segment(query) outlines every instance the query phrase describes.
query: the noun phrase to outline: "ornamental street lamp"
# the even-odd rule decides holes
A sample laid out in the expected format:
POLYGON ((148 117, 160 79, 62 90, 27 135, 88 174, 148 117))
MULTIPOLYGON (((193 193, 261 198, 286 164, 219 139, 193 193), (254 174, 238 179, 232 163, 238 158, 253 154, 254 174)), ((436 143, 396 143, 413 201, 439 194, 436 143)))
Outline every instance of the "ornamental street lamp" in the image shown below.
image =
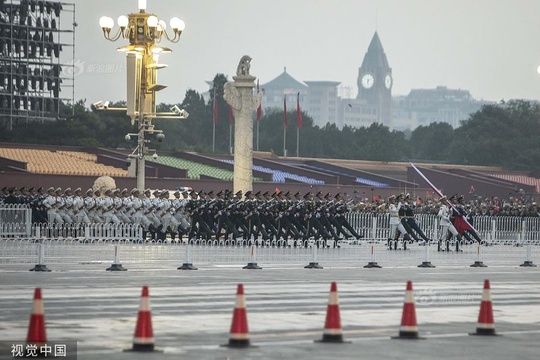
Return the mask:
POLYGON ((137 134, 127 134, 126 138, 133 136, 137 136, 137 146, 129 158, 136 159, 136 166, 137 188, 142 191, 145 187, 145 156, 149 151, 147 144, 151 141, 145 138, 145 134, 154 135, 160 143, 164 138, 163 132, 154 128, 152 121, 156 118, 168 118, 185 119, 190 114, 174 105, 170 112, 162 113, 156 113, 156 92, 167 87, 157 83, 157 70, 168 66, 158 62, 160 53, 170 53, 171 49, 158 45, 164 37, 172 43, 178 42, 186 24, 176 16, 170 20, 171 34, 167 30, 165 21, 158 19, 154 14, 146 13, 147 0, 138 0, 139 12, 119 16, 117 20, 118 28, 117 33, 112 33, 114 22, 112 18, 105 16, 100 18, 99 23, 105 38, 110 41, 115 41, 121 38, 129 40, 129 45, 119 47, 117 50, 126 53, 127 65, 127 115, 130 116, 132 125, 137 124, 137 134))

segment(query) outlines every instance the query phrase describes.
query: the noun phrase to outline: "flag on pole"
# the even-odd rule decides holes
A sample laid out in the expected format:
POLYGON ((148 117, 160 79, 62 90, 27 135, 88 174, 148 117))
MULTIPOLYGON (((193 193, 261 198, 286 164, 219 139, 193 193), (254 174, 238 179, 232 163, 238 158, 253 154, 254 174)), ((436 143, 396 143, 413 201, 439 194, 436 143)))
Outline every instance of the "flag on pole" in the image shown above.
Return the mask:
POLYGON ((297 128, 302 128, 303 125, 303 121, 300 107, 299 98, 300 94, 298 91, 297 96, 297 128))
MULTIPOLYGON (((261 100, 261 105, 260 103, 257 109, 257 121, 259 121, 261 119, 262 115, 262 102, 261 100)), ((259 80, 257 80, 257 94, 259 94, 259 80)))
POLYGON ((287 128, 288 127, 287 112, 286 95, 284 95, 284 128, 287 128))
POLYGON ((229 105, 229 123, 230 125, 234 124, 234 119, 233 110, 231 105, 229 105))
POLYGON ((214 86, 213 101, 213 122, 216 124, 218 121, 218 104, 216 96, 216 89, 214 86))

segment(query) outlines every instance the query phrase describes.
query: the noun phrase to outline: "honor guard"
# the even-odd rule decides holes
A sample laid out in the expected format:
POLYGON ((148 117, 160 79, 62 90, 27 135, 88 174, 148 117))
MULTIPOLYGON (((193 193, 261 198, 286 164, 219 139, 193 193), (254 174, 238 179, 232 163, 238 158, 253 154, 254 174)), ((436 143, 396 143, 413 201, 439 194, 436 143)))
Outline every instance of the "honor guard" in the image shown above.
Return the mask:
POLYGON ((129 204, 126 200, 129 196, 129 192, 127 188, 122 189, 124 190, 116 189, 113 192, 114 213, 120 221, 122 223, 127 224, 131 223, 131 219, 127 216, 128 207, 125 206, 129 204))
MULTIPOLYGON (((440 223, 440 237, 438 241, 438 251, 442 251, 442 246, 443 240, 446 244, 446 251, 450 251, 449 246, 450 240, 454 235, 457 239, 456 246, 456 251, 460 250, 459 249, 459 244, 462 240, 461 236, 453 224, 451 219, 452 211, 448 205, 448 199, 444 195, 440 200, 440 208, 437 215, 439 219, 440 223)), ((455 197, 455 195, 450 198, 451 202, 455 197)))
POLYGON ((359 240, 365 236, 358 234, 346 219, 346 215, 348 211, 347 205, 345 202, 340 192, 335 195, 335 217, 339 224, 346 229, 354 237, 359 240))
POLYGON ((104 223, 108 224, 112 223, 117 224, 121 223, 115 213, 115 207, 112 189, 106 189, 104 195, 103 200, 101 204, 102 215, 104 220, 104 223))
POLYGON ((406 234, 407 232, 402 223, 399 214, 402 203, 396 203, 397 196, 391 195, 388 199, 389 204, 388 208, 390 228, 390 237, 388 241, 388 247, 391 251, 392 249, 397 250, 397 245, 400 234, 406 234), (392 241, 394 242, 393 247, 392 246, 392 241))
POLYGON ((82 196, 82 188, 78 188, 74 190, 74 194, 73 198, 72 207, 75 218, 76 223, 80 223, 88 225, 92 223, 91 222, 85 210, 85 204, 84 200, 82 196))
POLYGON ((413 200, 411 196, 406 196, 405 201, 406 199, 405 208, 405 215, 406 221, 409 226, 413 230, 410 235, 417 241, 419 241, 418 237, 413 236, 415 231, 424 241, 429 242, 430 240, 423 232, 420 228, 416 222, 413 207, 413 200))
POLYGON ((47 195, 43 202, 44 207, 47 209, 47 216, 49 224, 53 224, 54 223, 59 224, 63 224, 64 222, 62 218, 58 213, 57 202, 57 198, 55 190, 52 186, 47 191, 47 195))

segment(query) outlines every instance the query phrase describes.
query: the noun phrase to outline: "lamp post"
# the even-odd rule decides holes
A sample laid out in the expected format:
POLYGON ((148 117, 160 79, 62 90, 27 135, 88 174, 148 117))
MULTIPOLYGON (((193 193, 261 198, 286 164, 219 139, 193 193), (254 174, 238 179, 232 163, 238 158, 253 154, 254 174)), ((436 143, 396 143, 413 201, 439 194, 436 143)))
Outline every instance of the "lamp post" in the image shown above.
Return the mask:
POLYGON ((148 153, 147 144, 151 141, 145 138, 145 134, 156 135, 158 141, 162 141, 164 137, 163 132, 154 128, 152 122, 153 118, 174 118, 185 119, 189 114, 184 110, 180 110, 176 106, 172 108, 170 113, 156 113, 156 93, 167 86, 157 84, 157 70, 168 66, 158 62, 159 54, 171 52, 171 49, 158 45, 164 37, 172 43, 178 42, 186 24, 175 16, 169 21, 172 29, 172 34, 167 33, 166 24, 163 20, 159 20, 154 14, 146 13, 147 0, 138 0, 139 12, 119 16, 117 21, 118 29, 115 34, 110 33, 115 25, 112 18, 105 16, 100 18, 99 23, 105 38, 110 41, 115 41, 121 38, 129 40, 129 45, 119 47, 117 50, 126 53, 127 63, 127 115, 130 116, 132 125, 137 124, 137 134, 127 134, 126 139, 131 135, 137 136, 137 146, 129 158, 136 158, 136 166, 137 188, 142 191, 145 187, 145 157, 148 153))

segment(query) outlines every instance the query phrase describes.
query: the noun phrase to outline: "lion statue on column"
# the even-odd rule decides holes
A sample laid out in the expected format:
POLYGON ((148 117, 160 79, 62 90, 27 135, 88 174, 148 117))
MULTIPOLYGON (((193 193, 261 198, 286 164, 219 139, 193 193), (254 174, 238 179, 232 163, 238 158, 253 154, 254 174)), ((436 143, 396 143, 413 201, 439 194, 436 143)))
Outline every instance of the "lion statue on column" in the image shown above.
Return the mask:
POLYGON ((236 71, 237 76, 246 76, 250 75, 249 73, 250 67, 250 63, 252 59, 249 55, 244 55, 240 60, 240 61, 237 68, 237 73, 236 71))

